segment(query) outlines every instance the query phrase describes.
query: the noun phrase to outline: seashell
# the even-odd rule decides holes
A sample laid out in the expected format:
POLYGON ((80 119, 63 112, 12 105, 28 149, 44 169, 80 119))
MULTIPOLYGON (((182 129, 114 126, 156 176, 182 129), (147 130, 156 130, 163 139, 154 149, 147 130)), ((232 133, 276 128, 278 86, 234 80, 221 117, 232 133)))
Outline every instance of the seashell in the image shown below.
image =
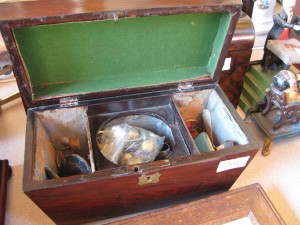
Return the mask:
POLYGON ((130 160, 128 159, 132 158, 132 154, 128 153, 125 153, 123 156, 123 160, 130 160))
POLYGON ((129 140, 134 140, 138 139, 140 135, 138 131, 138 130, 133 127, 132 126, 129 130, 128 135, 129 140))
POLYGON ((145 141, 142 143, 142 149, 145 151, 150 151, 150 152, 155 150, 155 146, 156 148, 154 140, 150 139, 145 141))

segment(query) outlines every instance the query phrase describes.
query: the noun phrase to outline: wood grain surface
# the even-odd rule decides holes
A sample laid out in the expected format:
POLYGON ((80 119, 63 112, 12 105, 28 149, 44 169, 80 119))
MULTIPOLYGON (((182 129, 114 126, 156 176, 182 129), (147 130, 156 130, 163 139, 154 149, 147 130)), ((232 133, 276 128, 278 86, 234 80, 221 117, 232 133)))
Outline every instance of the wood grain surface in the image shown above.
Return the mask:
POLYGON ((193 225, 210 224, 219 225, 246 218, 253 224, 268 225, 270 224, 275 225, 281 225, 285 224, 271 202, 270 201, 262 188, 259 184, 254 184, 199 200, 178 205, 168 208, 121 220, 111 223, 111 225, 129 224, 134 225, 154 225, 158 224, 165 225, 172 223, 174 225, 179 225, 186 224, 193 225))

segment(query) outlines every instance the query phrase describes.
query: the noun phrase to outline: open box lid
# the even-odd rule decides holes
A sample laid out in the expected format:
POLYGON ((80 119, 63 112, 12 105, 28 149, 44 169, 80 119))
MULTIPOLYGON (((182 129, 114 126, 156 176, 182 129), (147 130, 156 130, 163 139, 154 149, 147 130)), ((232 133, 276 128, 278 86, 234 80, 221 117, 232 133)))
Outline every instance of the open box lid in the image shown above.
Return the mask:
POLYGON ((74 0, 58 1, 51 0, 47 1, 33 1, 1 4, 0 11, 0 29, 13 62, 14 71, 22 96, 25 108, 60 103, 64 99, 84 100, 140 93, 177 89, 180 85, 189 84, 197 85, 217 82, 240 12, 241 5, 240 1, 232 0, 225 1, 219 0, 195 0, 129 1, 120 0, 114 1, 97 0, 83 1, 74 0))

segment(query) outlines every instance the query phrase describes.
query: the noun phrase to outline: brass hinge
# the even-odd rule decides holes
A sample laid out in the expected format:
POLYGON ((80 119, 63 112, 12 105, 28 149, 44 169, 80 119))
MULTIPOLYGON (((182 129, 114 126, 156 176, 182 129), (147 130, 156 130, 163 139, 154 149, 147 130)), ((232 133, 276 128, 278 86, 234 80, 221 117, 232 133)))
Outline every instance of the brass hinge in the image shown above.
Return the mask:
POLYGON ((62 107, 66 107, 77 106, 78 104, 78 98, 68 97, 66 98, 64 98, 60 99, 60 106, 62 107))
POLYGON ((178 89, 180 92, 192 91, 194 88, 193 83, 187 82, 189 83, 183 83, 179 84, 178 89))

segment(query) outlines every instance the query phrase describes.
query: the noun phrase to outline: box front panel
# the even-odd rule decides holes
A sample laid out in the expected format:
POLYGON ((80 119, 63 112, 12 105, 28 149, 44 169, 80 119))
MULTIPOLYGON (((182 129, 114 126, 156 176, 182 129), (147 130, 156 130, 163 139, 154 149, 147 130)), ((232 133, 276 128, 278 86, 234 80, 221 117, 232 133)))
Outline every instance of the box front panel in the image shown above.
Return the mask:
POLYGON ((77 182, 71 185, 67 185, 54 188, 50 188, 42 190, 31 191, 26 194, 53 220, 57 223, 76 224, 84 221, 105 220, 120 216, 168 206, 179 202, 186 201, 192 198, 200 198, 202 194, 207 194, 217 190, 228 190, 242 172, 244 168, 238 168, 220 172, 216 172, 220 162, 250 156, 250 160, 255 155, 256 150, 239 154, 226 157, 221 156, 205 161, 198 160, 193 163, 184 165, 177 161, 178 166, 174 160, 174 165, 160 169, 156 169, 149 172, 137 172, 131 175, 126 176, 118 175, 114 178, 106 179, 101 179, 95 172, 93 179, 88 179, 88 182, 77 182), (158 173, 160 174, 159 180, 156 184, 151 183, 143 185, 139 185, 139 177, 144 176, 151 177, 158 173))

